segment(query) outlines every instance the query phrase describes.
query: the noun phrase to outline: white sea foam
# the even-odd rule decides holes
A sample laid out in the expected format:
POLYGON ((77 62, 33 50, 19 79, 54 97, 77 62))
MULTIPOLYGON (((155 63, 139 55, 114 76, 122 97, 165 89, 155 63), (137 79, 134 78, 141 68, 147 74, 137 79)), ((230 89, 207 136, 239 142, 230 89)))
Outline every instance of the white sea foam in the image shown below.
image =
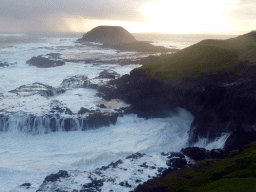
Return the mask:
POLYGON ((136 117, 136 115, 127 115, 124 117, 119 117, 116 125, 83 132, 80 131, 51 133, 47 135, 40 135, 34 136, 18 133, 4 133, 0 134, 0 185, 3 191, 7 191, 20 185, 27 182, 31 183, 36 186, 43 182, 44 178, 48 175, 61 169, 70 170, 77 169, 81 171, 86 170, 91 170, 101 166, 106 165, 112 161, 123 158, 132 153, 139 152, 144 152, 148 154, 155 154, 164 151, 178 151, 185 146, 188 137, 187 132, 194 117, 190 113, 182 109, 179 109, 179 115, 161 119, 152 119, 146 120, 136 117))
MULTIPOLYGON (((24 183, 28 182, 32 184, 32 189, 35 191, 47 175, 58 172, 60 169, 71 170, 91 170, 100 167, 118 159, 123 158, 132 153, 139 152, 144 152, 155 157, 156 161, 160 152, 175 151, 179 151, 187 142, 189 128, 193 118, 192 114, 182 109, 178 109, 179 113, 171 117, 160 119, 151 119, 147 120, 135 117, 137 115, 127 115, 118 118, 117 124, 98 129, 85 131, 57 132, 44 135, 38 135, 34 136, 18 132, 14 127, 12 132, 0 133, 0 191, 8 191, 24 183)), ((95 96, 97 90, 83 89, 68 89, 64 94, 52 97, 45 97, 38 95, 33 95, 29 97, 22 97, 7 92, 21 86, 37 82, 52 86, 56 88, 61 86, 62 81, 76 75, 83 75, 88 77, 90 81, 98 82, 100 80, 94 79, 103 69, 110 69, 115 71, 122 75, 126 74, 139 65, 129 65, 121 67, 118 63, 118 59, 136 59, 139 55, 134 52, 120 52, 110 49, 103 49, 95 50, 95 47, 82 46, 74 42, 76 38, 64 37, 46 37, 39 43, 14 43, 12 47, 8 46, 0 50, 1 62, 18 63, 0 69, 0 111, 3 110, 11 112, 25 112, 40 115, 49 113, 51 103, 57 99, 64 106, 69 108, 76 113, 82 107, 93 109, 97 109, 97 104, 105 104, 110 111, 116 108, 128 105, 119 100, 105 101, 95 96), (117 59, 115 63, 108 65, 99 65, 68 62, 64 65, 52 68, 39 68, 26 64, 26 61, 33 57, 40 55, 46 55, 50 53, 60 53, 62 59, 68 58, 77 60, 82 59, 104 58, 106 60, 110 60, 117 59)), ((176 40, 170 39, 170 45, 182 48, 191 44, 190 39, 183 43, 176 40)), ((201 143, 201 145, 210 148, 219 148, 223 143, 225 139, 224 137, 214 143, 208 145, 201 143)), ((15 127, 15 118, 20 118, 13 116, 13 124, 9 124, 15 127)), ((158 41, 163 44, 162 39, 156 39, 156 43, 158 41)), ((111 185, 106 187, 111 190, 111 185)), ((163 159, 160 163, 164 163, 163 159)))
POLYGON ((226 141, 230 135, 231 134, 227 133, 217 138, 212 142, 209 143, 208 139, 207 138, 203 138, 199 139, 199 141, 198 142, 194 144, 194 146, 204 148, 208 150, 220 148, 223 148, 225 144, 226 141))

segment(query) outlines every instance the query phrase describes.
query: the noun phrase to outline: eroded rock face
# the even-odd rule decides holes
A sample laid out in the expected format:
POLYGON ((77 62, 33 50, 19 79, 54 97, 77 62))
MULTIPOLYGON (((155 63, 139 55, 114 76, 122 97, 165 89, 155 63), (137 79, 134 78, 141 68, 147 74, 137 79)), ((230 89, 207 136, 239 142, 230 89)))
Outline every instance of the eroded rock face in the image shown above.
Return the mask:
POLYGON ((209 142, 213 141, 224 133, 232 133, 236 131, 241 124, 245 132, 249 132, 243 127, 249 127, 256 124, 256 110, 256 100, 255 96, 256 92, 256 80, 255 67, 244 65, 239 67, 246 71, 241 76, 232 74, 234 73, 206 74, 202 75, 201 79, 195 79, 183 78, 179 83, 175 82, 166 82, 159 80, 149 78, 147 74, 136 70, 131 71, 130 75, 125 75, 117 80, 110 81, 108 86, 103 86, 98 89, 106 100, 116 98, 124 100, 126 103, 131 104, 132 111, 140 117, 150 118, 151 117, 165 117, 178 106, 191 112, 195 117, 191 125, 188 144, 191 146, 198 141, 198 138, 207 138, 209 142))
POLYGON ((136 40, 127 30, 122 27, 116 26, 98 26, 85 34, 80 41, 84 41, 101 42, 101 43, 114 45, 116 44, 131 43, 136 41, 136 40))

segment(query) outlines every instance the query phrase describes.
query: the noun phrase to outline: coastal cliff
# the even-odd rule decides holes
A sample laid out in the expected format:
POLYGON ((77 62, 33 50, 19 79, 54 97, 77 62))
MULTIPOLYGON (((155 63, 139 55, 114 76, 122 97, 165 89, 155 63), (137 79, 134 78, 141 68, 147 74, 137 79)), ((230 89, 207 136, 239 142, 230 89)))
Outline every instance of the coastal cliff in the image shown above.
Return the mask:
POLYGON ((111 81, 108 87, 103 87, 99 89, 105 99, 115 98, 119 98, 132 105, 132 111, 142 117, 148 118, 155 117, 164 117, 169 115, 168 111, 181 107, 191 112, 195 117, 191 127, 188 144, 192 145, 197 142, 200 138, 207 138, 209 143, 224 133, 236 134, 236 131, 255 132, 255 126, 256 122, 255 117, 256 98, 254 97, 256 90, 256 76, 255 71, 256 57, 253 53, 256 47, 256 37, 254 32, 252 32, 232 39, 226 40, 205 40, 195 45, 191 46, 176 53, 168 55, 148 65, 132 70, 130 75, 126 75, 117 80, 111 81))
POLYGON ((256 111, 256 99, 255 95, 256 91, 256 32, 250 32, 250 33, 226 40, 206 40, 182 50, 177 53, 168 55, 150 64, 133 70, 130 75, 126 75, 117 80, 110 81, 108 86, 99 89, 105 99, 118 98, 123 100, 131 105, 130 111, 143 118, 165 117, 170 115, 170 111, 175 112, 176 107, 181 107, 191 112, 195 117, 191 125, 189 133, 188 146, 192 146, 201 139, 206 139, 209 143, 224 134, 230 134, 225 144, 224 148, 227 158, 222 160, 207 160, 196 164, 192 168, 186 169, 159 177, 151 180, 139 186, 135 191, 203 191, 211 186, 218 190, 218 183, 227 188, 230 183, 242 182, 241 178, 248 183, 248 191, 252 191, 255 174, 249 174, 250 167, 255 165, 255 157, 246 158, 252 153, 255 153, 255 143, 246 147, 246 145, 256 140, 256 111), (207 179, 215 183, 206 185, 207 179), (207 177, 202 173, 209 172, 207 177), (215 169, 219 173, 214 173, 215 169), (241 166, 238 164, 241 160, 241 166))

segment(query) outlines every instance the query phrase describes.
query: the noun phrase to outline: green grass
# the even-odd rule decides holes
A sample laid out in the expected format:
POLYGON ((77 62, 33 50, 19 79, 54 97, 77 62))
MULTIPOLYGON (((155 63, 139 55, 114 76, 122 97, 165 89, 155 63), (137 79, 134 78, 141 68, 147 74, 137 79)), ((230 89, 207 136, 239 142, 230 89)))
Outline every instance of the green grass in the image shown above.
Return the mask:
POLYGON ((243 61, 247 61, 251 64, 256 64, 256 37, 253 33, 249 33, 238 37, 226 40, 204 40, 196 44, 182 50, 176 53, 167 55, 165 58, 156 61, 150 64, 137 69, 135 70, 141 70, 149 72, 152 78, 156 79, 169 80, 176 80, 181 78, 184 76, 199 77, 202 72, 207 72, 216 73, 222 71, 236 71, 242 73, 238 66, 239 63, 243 61))
POLYGON ((256 191, 256 141, 255 141, 242 151, 237 150, 232 152, 229 156, 223 159, 210 159, 198 162, 192 166, 192 167, 174 172, 161 179, 149 181, 146 185, 150 188, 161 187, 163 186, 167 188, 169 192, 203 192, 208 191, 215 192, 228 192, 230 191, 235 192, 246 191, 250 192, 252 191, 256 191))
POLYGON ((254 177, 250 177, 248 178, 242 178, 244 179, 238 178, 224 179, 207 184, 204 185, 197 189, 196 192, 255 192, 256 190, 256 178, 254 177))

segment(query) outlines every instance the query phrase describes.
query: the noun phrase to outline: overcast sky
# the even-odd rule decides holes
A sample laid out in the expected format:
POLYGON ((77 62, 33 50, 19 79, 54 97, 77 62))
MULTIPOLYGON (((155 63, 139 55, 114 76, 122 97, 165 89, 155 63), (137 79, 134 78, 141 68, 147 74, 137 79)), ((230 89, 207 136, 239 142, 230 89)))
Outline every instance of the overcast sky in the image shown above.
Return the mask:
POLYGON ((241 31, 247 31, 256 30, 256 0, 1 0, 0 9, 0 31, 5 32, 49 31, 62 31, 85 32, 98 25, 121 25, 131 32, 156 32, 181 33, 227 32, 238 33, 241 31))

